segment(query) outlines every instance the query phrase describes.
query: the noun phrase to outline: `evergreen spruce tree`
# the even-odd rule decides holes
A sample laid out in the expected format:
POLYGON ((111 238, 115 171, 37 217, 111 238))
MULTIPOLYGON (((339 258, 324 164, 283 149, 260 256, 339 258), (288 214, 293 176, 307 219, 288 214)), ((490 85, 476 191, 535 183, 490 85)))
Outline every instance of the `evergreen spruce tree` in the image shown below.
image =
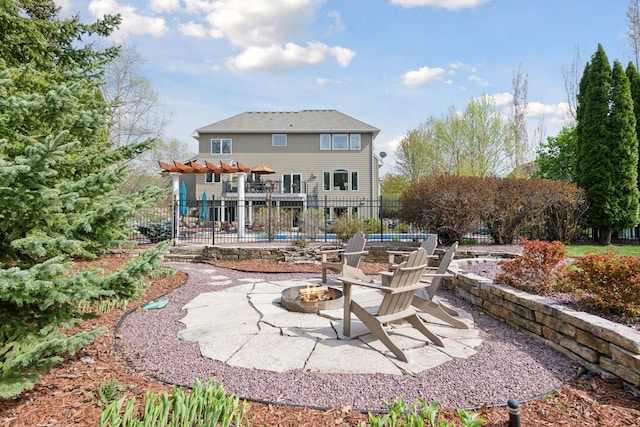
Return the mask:
POLYGON ((39 374, 62 360, 61 355, 74 352, 103 331, 97 330, 66 335, 63 331, 90 315, 78 307, 102 299, 125 299, 135 297, 144 287, 140 279, 161 263, 162 247, 146 252, 114 274, 106 276, 96 269, 73 274, 68 270, 73 257, 92 257, 127 240, 126 223, 136 210, 157 200, 164 192, 154 187, 125 197, 119 195, 118 190, 127 173, 124 163, 152 145, 153 141, 110 150, 106 136, 110 110, 100 94, 102 65, 118 52, 113 49, 99 51, 81 44, 82 39, 92 35, 107 36, 118 22, 119 17, 107 17, 92 24, 81 24, 78 19, 58 20, 55 4, 50 0, 0 0, 0 397, 13 396, 32 387, 39 374))
POLYGON ((634 205, 623 192, 628 192, 637 199, 637 138, 635 130, 636 123, 634 115, 629 82, 620 64, 616 62, 613 72, 602 45, 600 45, 585 68, 580 84, 577 113, 576 176, 576 183, 584 189, 590 205, 589 216, 592 225, 599 230, 601 243, 610 244, 612 231, 637 225, 638 208, 637 201, 634 205))

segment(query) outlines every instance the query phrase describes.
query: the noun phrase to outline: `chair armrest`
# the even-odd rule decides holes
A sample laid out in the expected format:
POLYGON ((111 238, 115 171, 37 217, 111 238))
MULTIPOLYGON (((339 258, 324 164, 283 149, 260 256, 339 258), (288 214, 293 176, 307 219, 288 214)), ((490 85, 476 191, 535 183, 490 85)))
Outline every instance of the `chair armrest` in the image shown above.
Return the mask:
POLYGON ((407 255, 411 253, 411 251, 401 251, 393 250, 389 250, 385 252, 389 253, 387 254, 402 255, 407 255))
POLYGON ((359 251, 357 252, 342 252, 341 256, 342 255, 365 255, 369 253, 369 251, 359 251))
POLYGON ((354 285, 377 289, 391 289, 388 287, 383 285, 379 282, 366 282, 358 279, 350 278, 352 277, 341 276, 335 279, 344 283, 342 284, 354 285))
POLYGON ((421 280, 422 282, 422 278, 432 278, 436 277, 449 278, 455 278, 456 276, 450 273, 440 273, 442 274, 436 273, 426 273, 421 276, 421 280))
POLYGON ((320 253, 325 254, 342 252, 346 249, 331 249, 327 250, 321 250, 320 253))

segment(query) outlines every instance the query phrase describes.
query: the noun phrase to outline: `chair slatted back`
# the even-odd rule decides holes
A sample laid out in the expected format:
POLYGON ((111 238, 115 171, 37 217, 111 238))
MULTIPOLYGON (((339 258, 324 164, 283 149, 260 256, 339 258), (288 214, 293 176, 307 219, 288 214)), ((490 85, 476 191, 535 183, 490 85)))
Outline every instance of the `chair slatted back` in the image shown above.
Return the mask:
POLYGON ((437 234, 431 234, 421 243, 420 247, 424 248, 428 257, 434 254, 437 246, 438 241, 438 237, 437 234))
MULTIPOLYGON (((362 231, 358 231, 347 243, 345 250, 346 253, 355 252, 360 252, 364 251, 366 240, 362 231)), ((347 255, 347 260, 346 264, 352 267, 357 268, 359 265, 362 254, 355 255, 347 255)))
MULTIPOLYGON (((399 288, 419 283, 423 273, 427 265, 427 255, 425 250, 421 248, 410 254, 406 261, 400 264, 394 271, 389 283, 389 287, 394 288, 399 288)), ((405 310, 410 306, 416 290, 406 292, 402 292, 393 294, 385 294, 378 310, 378 315, 385 315, 399 312, 405 310)))
MULTIPOLYGON (((458 242, 455 242, 446 252, 441 261, 437 271, 438 274, 442 274, 446 273, 458 247, 458 242)), ((419 295, 423 292, 427 292, 426 293, 425 297, 428 297, 428 300, 432 300, 441 285, 442 281, 442 277, 433 277, 430 286, 418 293, 419 295)))

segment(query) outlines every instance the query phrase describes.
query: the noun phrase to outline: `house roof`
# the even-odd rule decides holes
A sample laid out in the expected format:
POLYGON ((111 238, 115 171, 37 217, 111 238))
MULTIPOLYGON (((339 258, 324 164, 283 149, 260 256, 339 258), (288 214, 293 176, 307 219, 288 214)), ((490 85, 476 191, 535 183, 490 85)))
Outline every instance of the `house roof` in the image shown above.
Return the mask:
POLYGON ((280 133, 334 133, 338 132, 353 133, 372 133, 375 139, 380 130, 374 127, 335 110, 303 110, 288 112, 245 112, 205 126, 196 130, 197 134, 210 133, 280 133))

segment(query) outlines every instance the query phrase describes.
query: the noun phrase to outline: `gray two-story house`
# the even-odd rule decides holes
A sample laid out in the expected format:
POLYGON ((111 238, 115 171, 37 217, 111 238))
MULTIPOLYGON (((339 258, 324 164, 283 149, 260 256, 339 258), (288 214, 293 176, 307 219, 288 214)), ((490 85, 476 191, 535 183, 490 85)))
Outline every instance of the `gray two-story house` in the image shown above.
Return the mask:
MULTIPOLYGON (((194 136, 199 142, 198 162, 224 163, 235 166, 239 165, 253 169, 262 163, 267 169, 247 173, 244 190, 245 205, 249 207, 248 215, 251 216, 251 206, 263 206, 267 198, 275 203, 297 204, 302 208, 319 206, 323 198, 376 199, 379 195, 379 170, 382 160, 374 154, 373 145, 379 129, 335 110, 305 110, 288 112, 245 112, 199 128, 194 136)), ((194 182, 188 183, 198 197, 205 191, 209 195, 213 194, 223 206, 234 205, 238 199, 237 174, 211 173, 192 176, 194 182)), ((339 208, 325 213, 332 216, 344 213, 339 208)))

